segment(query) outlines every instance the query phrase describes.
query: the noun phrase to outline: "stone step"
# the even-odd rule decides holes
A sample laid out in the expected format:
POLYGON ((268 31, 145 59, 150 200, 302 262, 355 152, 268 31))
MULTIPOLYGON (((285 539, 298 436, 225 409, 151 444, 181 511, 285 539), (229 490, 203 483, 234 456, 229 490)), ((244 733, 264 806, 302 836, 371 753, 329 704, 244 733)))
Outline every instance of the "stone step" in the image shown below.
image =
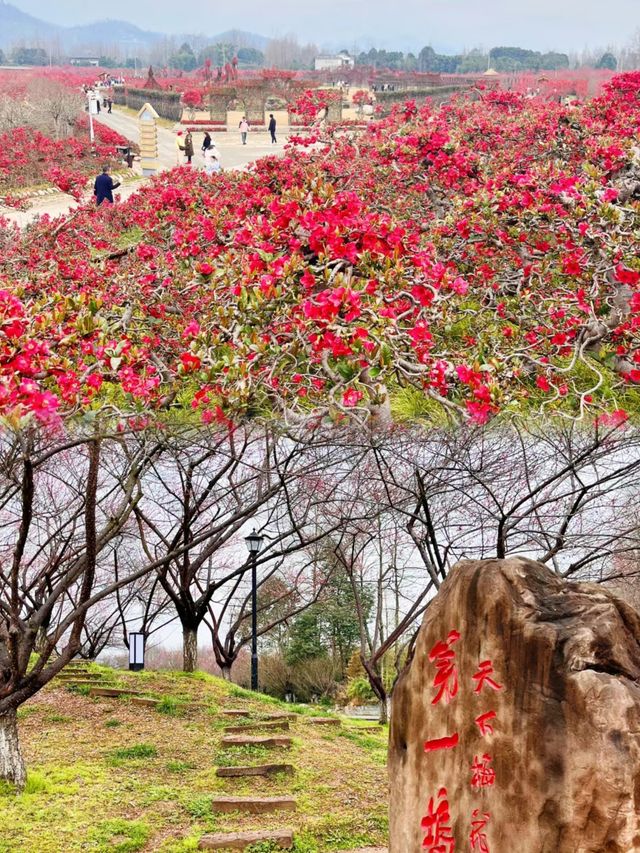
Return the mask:
POLYGON ((253 717, 268 721, 295 721, 301 717, 297 714, 286 712, 281 712, 263 713, 249 709, 228 709, 220 712, 223 716, 243 718, 241 717, 253 717))
POLYGON ((274 713, 260 714, 260 719, 268 721, 287 721, 291 722, 295 721, 301 717, 293 713, 278 712, 274 713))
POLYGON ((93 680, 74 679, 76 680, 67 680, 58 685, 65 688, 72 688, 87 687, 92 688, 96 686, 100 683, 93 680))
POLYGON ((101 678, 102 676, 94 674, 87 670, 74 668, 62 670, 55 678, 62 680, 67 680, 71 678, 83 677, 94 678, 101 678))
POLYGON ((132 696, 131 700, 131 704, 141 707, 150 708, 155 708, 159 705, 161 701, 160 699, 145 697, 136 696, 132 696))
POLYGON ((214 813, 241 812, 252 814, 261 814, 270 813, 278 811, 296 811, 297 806, 296 801, 293 797, 228 797, 224 796, 214 798, 212 802, 212 809, 214 813))
POLYGON ((266 843, 270 842, 281 849, 292 849, 294 837, 291 828, 273 831, 256 831, 239 833, 211 834, 203 836, 199 843, 199 850, 243 850, 252 845, 262 842, 266 843))
POLYGON ((388 848, 375 847, 377 848, 367 847, 369 848, 359 848, 356 850, 348 850, 340 851, 340 853, 389 853, 388 848))
POLYGON ((320 718, 310 717, 305 719, 310 724, 318 726, 327 726, 340 727, 341 723, 340 719, 336 718, 320 718))
POLYGON ((290 727, 289 722, 283 720, 283 721, 256 723, 246 725, 232 726, 225 726, 224 731, 229 734, 233 733, 242 734, 240 733, 262 730, 266 729, 271 730, 275 730, 288 731, 290 727))
POLYGON ((216 770, 216 776, 223 778, 232 778, 262 776, 276 775, 281 773, 291 775, 295 774, 295 768, 289 764, 264 764, 266 765, 221 767, 216 770))
POLYGON ((135 690, 112 687, 92 687, 89 692, 89 697, 117 698, 121 696, 132 696, 137 694, 135 690))
POLYGON ((344 727, 345 731, 354 732, 371 732, 384 733, 385 731, 383 726, 376 724, 378 725, 362 726, 348 726, 348 725, 344 727))
POLYGON ((97 685, 105 681, 101 678, 88 677, 82 674, 77 675, 58 679, 58 683, 64 685, 71 683, 77 683, 92 684, 97 685))
POLYGON ((284 736, 268 736, 264 737, 256 736, 226 736, 221 739, 221 743, 223 747, 259 746, 266 748, 282 748, 289 749, 292 745, 292 738, 284 736))

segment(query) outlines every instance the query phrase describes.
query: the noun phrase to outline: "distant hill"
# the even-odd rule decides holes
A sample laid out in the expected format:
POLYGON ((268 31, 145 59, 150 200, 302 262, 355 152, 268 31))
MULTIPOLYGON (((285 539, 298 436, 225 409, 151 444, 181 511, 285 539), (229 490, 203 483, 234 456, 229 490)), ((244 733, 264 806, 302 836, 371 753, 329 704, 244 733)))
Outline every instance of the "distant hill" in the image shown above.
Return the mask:
POLYGON ((23 12, 14 6, 0 0, 0 48, 5 48, 20 42, 32 42, 40 40, 50 41, 58 36, 61 28, 23 12))
POLYGON ((165 38, 163 34, 143 30, 137 26, 124 21, 108 19, 85 25, 63 28, 61 35, 62 43, 66 49, 76 50, 93 46, 102 46, 106 48, 111 45, 124 43, 130 45, 135 45, 138 49, 151 47, 155 43, 165 38))
MULTIPOLYGON (((128 48, 129 53, 134 49, 144 50, 167 38, 167 34, 144 30, 133 24, 119 20, 105 20, 79 26, 63 27, 31 16, 10 3, 0 0, 0 49, 6 50, 16 46, 39 47, 54 43, 60 49, 72 53, 78 52, 109 53, 109 48, 115 45, 128 48)), ((264 36, 240 30, 230 30, 207 38, 210 44, 222 42, 264 50, 269 42, 264 36)), ((172 36, 178 43, 182 36, 172 36)))

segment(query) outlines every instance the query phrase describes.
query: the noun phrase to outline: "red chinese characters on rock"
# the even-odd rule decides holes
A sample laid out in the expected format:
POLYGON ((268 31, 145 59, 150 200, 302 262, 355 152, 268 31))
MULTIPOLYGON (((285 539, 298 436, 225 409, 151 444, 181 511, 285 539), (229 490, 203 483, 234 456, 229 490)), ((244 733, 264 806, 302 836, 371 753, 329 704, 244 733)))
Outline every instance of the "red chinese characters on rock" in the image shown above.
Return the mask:
POLYGON ((426 853, 455 853, 455 841, 452 834, 447 788, 441 788, 438 794, 438 802, 437 806, 432 796, 429 801, 427 814, 422 818, 421 827, 425 835, 422 846, 426 853))
POLYGON ((456 747, 459 742, 459 737, 457 733, 454 733, 453 735, 431 740, 425 742, 424 747, 425 752, 431 752, 446 749, 451 749, 456 747))
POLYGON ((479 716, 474 720, 480 731, 480 734, 484 737, 493 735, 494 731, 493 727, 489 722, 496 719, 497 715, 495 711, 490 711, 479 716))
POLYGON ((454 630, 449 633, 446 641, 440 641, 433 647, 429 655, 429 661, 435 664, 437 671, 433 681, 433 686, 437 692, 432 702, 433 706, 443 700, 448 705, 458 692, 458 674, 455 662, 455 653, 451 647, 459 640, 461 635, 458 631, 454 630))
POLYGON ((473 679, 476 683, 474 690, 474 694, 480 694, 484 685, 486 685, 496 691, 502 690, 503 686, 497 683, 492 677, 494 674, 493 664, 489 659, 480 663, 478 671, 474 674, 473 679))
MULTIPOLYGON (((462 637, 458 631, 452 629, 445 640, 436 643, 429 654, 429 662, 435 665, 436 672, 432 684, 435 694, 431 704, 436 705, 440 703, 449 705, 459 693, 459 678, 454 645, 462 637)), ((421 828, 425 834, 422 847, 430 853, 455 853, 455 840, 453 835, 447 789, 442 786, 436 798, 430 797, 427 814, 422 818, 421 828)), ((471 815, 469 841, 471 853, 491 853, 486 829, 491 818, 489 813, 476 808, 471 815)), ((475 755, 471 770, 471 788, 477 792, 496 785, 496 772, 492 766, 492 757, 487 751, 480 756, 475 755)), ((497 681, 492 660, 482 660, 472 678, 474 683, 473 696, 478 697, 486 690, 500 691, 505 688, 497 681)), ((455 732, 443 737, 430 739, 424 742, 424 752, 429 754, 458 747, 460 740, 459 734, 455 732)), ((498 721, 496 710, 489 710, 476 717, 475 723, 482 738, 490 738, 494 733, 494 727, 498 721)))
POLYGON ((471 786, 477 789, 494 785, 496 776, 495 771, 490 765, 492 761, 491 755, 485 753, 480 760, 476 755, 472 767, 472 777, 471 786))
POLYGON ((469 838, 472 851, 478 851, 478 853, 490 853, 487 837, 484 831, 490 820, 490 815, 487 813, 481 813, 479 809, 475 809, 472 816, 471 829, 469 838))

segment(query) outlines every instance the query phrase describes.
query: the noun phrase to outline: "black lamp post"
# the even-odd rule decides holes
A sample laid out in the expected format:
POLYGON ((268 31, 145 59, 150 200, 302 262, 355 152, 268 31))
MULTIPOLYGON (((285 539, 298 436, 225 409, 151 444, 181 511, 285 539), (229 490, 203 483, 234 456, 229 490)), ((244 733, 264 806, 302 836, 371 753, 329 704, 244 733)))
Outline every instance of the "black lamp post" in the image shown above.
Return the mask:
POLYGON ((258 691, 258 664, 257 641, 257 557, 262 547, 264 537, 260 536, 255 530, 248 536, 244 538, 250 555, 252 567, 252 644, 251 667, 251 690, 258 691))

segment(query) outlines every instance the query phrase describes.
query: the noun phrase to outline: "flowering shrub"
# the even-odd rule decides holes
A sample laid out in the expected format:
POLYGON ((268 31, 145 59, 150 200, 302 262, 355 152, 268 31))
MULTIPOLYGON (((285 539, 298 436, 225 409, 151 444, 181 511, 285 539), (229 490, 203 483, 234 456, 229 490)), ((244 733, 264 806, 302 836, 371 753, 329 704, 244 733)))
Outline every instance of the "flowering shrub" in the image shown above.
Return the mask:
POLYGON ((189 108, 194 110, 204 108, 204 91, 200 89, 198 90, 189 90, 185 92, 182 97, 183 103, 189 108))
POLYGON ((640 157, 635 144, 640 115, 640 72, 617 76, 596 99, 575 107, 490 92, 477 101, 463 98, 441 107, 405 105, 364 131, 318 132, 313 150, 290 149, 287 157, 263 159, 246 172, 208 176, 183 167, 158 179, 120 207, 82 210, 70 223, 37 221, 23 238, 10 240, 0 260, 0 411, 11 417, 35 416, 45 423, 105 404, 126 416, 148 417, 152 410, 191 412, 206 421, 269 411, 296 418, 385 416, 389 411, 433 418, 454 417, 483 422, 502 413, 538 412, 619 422, 640 409, 640 259, 632 236, 640 209, 640 157))
POLYGON ((311 123, 316 120, 320 111, 329 109, 329 104, 342 101, 342 94, 339 90, 319 89, 310 89, 301 94, 297 99, 289 108, 290 113, 294 115, 299 116, 303 123, 311 123))
POLYGON ((96 144, 92 152, 88 137, 88 119, 84 117, 78 122, 78 135, 59 141, 54 140, 33 129, 21 128, 0 135, 0 194, 4 195, 9 191, 49 183, 77 198, 82 194, 82 188, 102 163, 114 163, 116 154, 116 145, 128 144, 123 137, 101 124, 95 122, 96 144))
POLYGON ((373 102, 373 94, 368 90, 359 90, 354 93, 352 100, 354 105, 361 107, 365 105, 371 105, 373 102))

